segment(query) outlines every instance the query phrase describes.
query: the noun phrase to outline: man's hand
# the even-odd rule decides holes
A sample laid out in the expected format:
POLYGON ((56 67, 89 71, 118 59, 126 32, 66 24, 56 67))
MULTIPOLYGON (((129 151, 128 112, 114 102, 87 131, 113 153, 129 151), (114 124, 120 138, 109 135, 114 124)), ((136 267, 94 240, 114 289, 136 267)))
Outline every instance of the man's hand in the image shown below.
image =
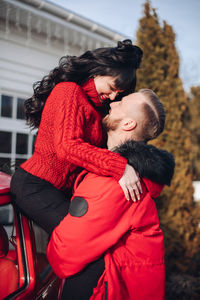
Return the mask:
POLYGON ((127 164, 123 175, 119 181, 119 183, 124 192, 125 196, 128 201, 131 199, 135 202, 138 200, 140 200, 140 193, 142 193, 142 189, 140 179, 133 167, 128 164, 127 164))

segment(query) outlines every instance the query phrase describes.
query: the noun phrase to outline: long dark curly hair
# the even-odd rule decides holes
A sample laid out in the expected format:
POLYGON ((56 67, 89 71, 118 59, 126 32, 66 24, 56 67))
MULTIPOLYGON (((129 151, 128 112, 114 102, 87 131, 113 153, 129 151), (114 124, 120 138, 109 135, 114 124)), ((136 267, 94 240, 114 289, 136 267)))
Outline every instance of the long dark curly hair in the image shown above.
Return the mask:
POLYGON ((131 40, 128 39, 123 41, 119 41, 116 47, 109 47, 99 48, 92 51, 87 51, 79 57, 75 56, 65 56, 61 57, 58 67, 54 68, 48 75, 44 76, 42 80, 34 83, 33 88, 34 92, 32 97, 26 100, 24 105, 25 109, 26 120, 30 127, 36 128, 39 127, 42 111, 46 101, 53 88, 60 82, 67 81, 74 82, 80 85, 97 75, 102 76, 110 76, 115 77, 115 88, 124 91, 123 96, 134 91, 136 83, 136 70, 140 65, 142 58, 143 52, 139 47, 132 44, 131 40))

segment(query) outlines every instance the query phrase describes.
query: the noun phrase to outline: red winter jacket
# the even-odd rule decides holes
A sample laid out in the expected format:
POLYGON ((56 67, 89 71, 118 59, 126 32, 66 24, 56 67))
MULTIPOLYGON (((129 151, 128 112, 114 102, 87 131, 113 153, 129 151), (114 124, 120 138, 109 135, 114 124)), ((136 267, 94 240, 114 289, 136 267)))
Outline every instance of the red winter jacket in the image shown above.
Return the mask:
MULTIPOLYGON (((160 195, 163 185, 155 183, 145 177, 142 181, 142 187, 143 189, 142 200, 135 203, 131 201, 127 201, 119 184, 112 178, 99 176, 92 173, 87 173, 83 180, 80 174, 76 181, 74 196, 73 196, 69 213, 54 230, 47 249, 47 257, 55 273, 62 278, 70 277, 83 269, 91 262, 96 260, 104 254, 105 266, 105 270, 98 283, 90 299, 95 300, 105 299, 105 294, 109 300, 159 300, 164 299, 165 286, 164 250, 163 233, 159 226, 159 222, 154 199, 160 195)), ((166 177, 171 179, 173 171, 167 171, 168 166, 172 167, 167 159, 159 166, 157 181, 164 170, 169 173, 166 177)), ((169 182, 165 178, 160 181, 169 182)), ((152 170, 152 176, 154 177, 154 170, 152 170)), ((155 163, 160 159, 155 158, 155 163)), ((147 169, 151 162, 148 161, 147 169)))

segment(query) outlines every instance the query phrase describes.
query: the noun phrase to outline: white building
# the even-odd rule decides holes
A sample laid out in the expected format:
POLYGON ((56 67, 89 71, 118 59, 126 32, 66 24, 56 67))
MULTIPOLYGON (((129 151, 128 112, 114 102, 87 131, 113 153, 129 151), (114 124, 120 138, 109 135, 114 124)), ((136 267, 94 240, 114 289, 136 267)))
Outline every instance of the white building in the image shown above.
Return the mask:
POLYGON ((27 126, 24 121, 23 108, 24 99, 30 97, 33 91, 32 87, 33 83, 39 80, 58 64, 59 58, 64 55, 79 55, 89 49, 100 47, 116 45, 116 41, 125 39, 126 37, 71 12, 53 4, 47 1, 39 0, 1 0, 0 3, 0 102, 0 168, 7 166, 18 165, 32 155, 34 135, 27 126))

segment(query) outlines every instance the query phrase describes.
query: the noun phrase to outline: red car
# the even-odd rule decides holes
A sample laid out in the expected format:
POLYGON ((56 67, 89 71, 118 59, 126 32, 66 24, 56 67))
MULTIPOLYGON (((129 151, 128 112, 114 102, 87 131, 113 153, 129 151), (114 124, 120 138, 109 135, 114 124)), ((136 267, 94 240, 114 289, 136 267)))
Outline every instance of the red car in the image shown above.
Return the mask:
POLYGON ((0 172, 0 299, 38 299, 59 300, 61 295, 62 286, 63 282, 53 272, 46 258, 46 248, 49 236, 40 228, 20 213, 12 204, 10 200, 10 176, 4 173, 0 172))

